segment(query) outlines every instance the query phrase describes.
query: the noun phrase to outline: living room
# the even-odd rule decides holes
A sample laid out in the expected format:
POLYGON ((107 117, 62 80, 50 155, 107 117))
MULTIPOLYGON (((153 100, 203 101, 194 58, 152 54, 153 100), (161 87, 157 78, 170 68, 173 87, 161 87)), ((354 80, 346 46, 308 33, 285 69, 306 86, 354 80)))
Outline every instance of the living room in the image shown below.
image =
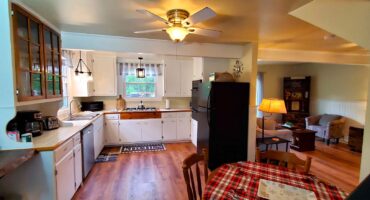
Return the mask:
MULTIPOLYGON (((344 189, 349 191, 354 188, 359 179, 361 153, 358 151, 351 151, 348 144, 350 128, 357 130, 363 130, 365 123, 369 68, 364 65, 359 65, 324 63, 272 62, 259 62, 257 79, 262 85, 257 84, 257 97, 260 92, 263 98, 273 98, 284 99, 284 77, 301 78, 310 77, 309 98, 309 116, 316 116, 326 114, 331 114, 344 117, 344 124, 340 131, 343 136, 339 138, 339 144, 334 140, 329 141, 316 136, 314 151, 306 151, 302 152, 290 150, 303 158, 307 156, 312 157, 312 172, 326 181, 335 183, 344 189)), ((282 114, 274 114, 272 115, 264 114, 268 121, 272 119, 279 123, 283 123, 289 121, 282 118, 282 114)), ((358 144, 362 145, 362 139, 358 144)), ((300 128, 305 128, 305 124, 300 128)))

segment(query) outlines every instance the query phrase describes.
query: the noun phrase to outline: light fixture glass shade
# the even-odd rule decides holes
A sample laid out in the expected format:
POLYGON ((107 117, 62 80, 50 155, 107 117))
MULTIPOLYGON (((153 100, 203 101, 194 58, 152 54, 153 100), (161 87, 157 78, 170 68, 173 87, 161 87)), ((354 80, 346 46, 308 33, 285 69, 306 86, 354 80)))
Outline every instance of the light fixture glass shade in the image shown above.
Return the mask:
POLYGON ((136 71, 137 78, 145 78, 145 68, 137 68, 136 71))
POLYGON ((264 98, 258 108, 259 111, 270 113, 283 113, 283 114, 287 113, 286 108, 284 101, 280 99, 270 98, 264 99, 266 98, 264 98))
POLYGON ((187 36, 189 32, 186 28, 180 27, 171 27, 167 29, 166 30, 166 31, 169 35, 172 40, 177 42, 181 41, 187 36))

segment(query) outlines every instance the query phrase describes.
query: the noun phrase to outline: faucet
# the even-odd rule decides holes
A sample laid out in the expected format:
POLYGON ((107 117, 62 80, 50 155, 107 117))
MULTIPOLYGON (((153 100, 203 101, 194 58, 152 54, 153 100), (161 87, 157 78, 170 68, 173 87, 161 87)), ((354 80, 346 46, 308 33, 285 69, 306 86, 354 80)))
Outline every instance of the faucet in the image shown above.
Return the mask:
POLYGON ((72 104, 74 101, 78 103, 79 107, 80 105, 77 100, 73 99, 72 99, 69 104, 69 119, 72 119, 72 104))

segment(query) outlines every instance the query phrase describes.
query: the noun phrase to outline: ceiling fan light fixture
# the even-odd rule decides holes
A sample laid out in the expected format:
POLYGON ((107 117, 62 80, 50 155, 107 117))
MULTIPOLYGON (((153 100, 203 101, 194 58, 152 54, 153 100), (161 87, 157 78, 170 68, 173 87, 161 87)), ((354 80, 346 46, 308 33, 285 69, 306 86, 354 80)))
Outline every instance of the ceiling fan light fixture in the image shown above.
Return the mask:
POLYGON ((189 33, 189 32, 186 28, 182 27, 171 27, 166 30, 166 31, 172 40, 176 42, 180 42, 180 41, 184 40, 184 39, 189 33))

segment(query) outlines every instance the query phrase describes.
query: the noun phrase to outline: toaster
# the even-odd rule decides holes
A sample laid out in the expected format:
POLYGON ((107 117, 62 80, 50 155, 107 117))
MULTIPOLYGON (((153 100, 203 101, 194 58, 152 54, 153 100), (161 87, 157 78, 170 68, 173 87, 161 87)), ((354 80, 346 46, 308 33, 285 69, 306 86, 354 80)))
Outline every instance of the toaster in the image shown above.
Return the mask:
POLYGON ((54 116, 46 116, 42 118, 43 125, 43 129, 46 130, 51 130, 56 129, 60 127, 58 118, 54 116))

